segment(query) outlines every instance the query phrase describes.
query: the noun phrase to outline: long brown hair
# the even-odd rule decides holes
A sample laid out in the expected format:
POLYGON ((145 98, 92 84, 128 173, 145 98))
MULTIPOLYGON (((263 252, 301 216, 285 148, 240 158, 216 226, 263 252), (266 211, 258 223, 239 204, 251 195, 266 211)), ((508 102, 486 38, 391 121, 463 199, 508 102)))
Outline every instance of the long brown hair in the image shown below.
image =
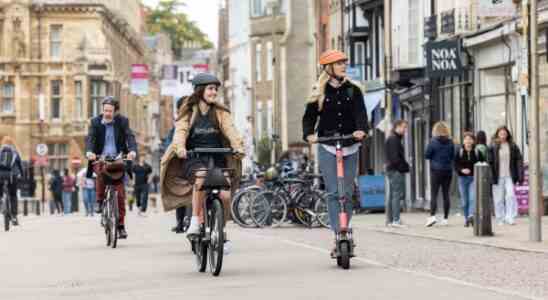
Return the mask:
POLYGON ((513 144, 513 137, 510 131, 507 126, 503 125, 503 126, 498 127, 492 139, 495 143, 499 144, 501 143, 498 136, 501 130, 502 132, 502 130, 506 131, 507 135, 507 140, 508 144, 513 144))
MULTIPOLYGON (((202 101, 204 101, 204 95, 207 85, 201 85, 197 86, 192 95, 187 98, 181 108, 180 116, 187 114, 193 114, 193 108, 197 105, 202 101)), ((211 107, 208 112, 208 117, 211 122, 217 127, 219 127, 219 122, 217 119, 216 109, 226 109, 221 106, 214 104, 207 104, 211 107)))

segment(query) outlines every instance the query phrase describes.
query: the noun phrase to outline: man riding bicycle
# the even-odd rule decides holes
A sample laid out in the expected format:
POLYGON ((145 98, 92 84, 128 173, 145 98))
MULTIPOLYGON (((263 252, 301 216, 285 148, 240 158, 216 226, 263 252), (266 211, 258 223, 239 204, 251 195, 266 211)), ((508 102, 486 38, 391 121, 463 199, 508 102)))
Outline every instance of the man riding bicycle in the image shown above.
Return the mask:
MULTIPOLYGON (((119 103, 114 97, 108 96, 102 101, 102 114, 92 119, 89 127, 89 131, 86 142, 86 156, 89 160, 87 172, 87 177, 91 179, 94 171, 97 174, 96 183, 97 213, 101 215, 105 198, 105 193, 106 187, 104 173, 105 164, 101 162, 93 163, 100 157, 117 157, 121 154, 127 155, 127 160, 134 160, 137 154, 137 146, 134 135, 129 126, 129 122, 127 118, 119 114, 119 103)), ((127 233, 125 227, 125 215, 126 211, 125 204, 125 189, 123 180, 118 180, 114 185, 117 192, 119 212, 119 224, 118 231, 120 240, 127 238, 127 233)))
POLYGON ((8 180, 8 190, 10 198, 10 204, 12 211, 12 221, 13 225, 18 225, 17 214, 18 210, 17 205, 17 179, 24 173, 20 156, 15 147, 13 140, 9 136, 5 136, 2 140, 0 147, 0 200, 3 196, 3 192, 2 185, 4 184, 4 180, 8 180))

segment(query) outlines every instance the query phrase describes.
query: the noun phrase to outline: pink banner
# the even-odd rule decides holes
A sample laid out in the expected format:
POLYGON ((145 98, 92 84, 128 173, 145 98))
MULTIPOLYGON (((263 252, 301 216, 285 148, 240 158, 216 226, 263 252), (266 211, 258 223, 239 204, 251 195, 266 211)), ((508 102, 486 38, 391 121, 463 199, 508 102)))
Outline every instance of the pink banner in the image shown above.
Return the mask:
POLYGON ((149 78, 149 74, 148 65, 144 64, 133 64, 132 67, 131 78, 134 79, 147 79, 149 78))

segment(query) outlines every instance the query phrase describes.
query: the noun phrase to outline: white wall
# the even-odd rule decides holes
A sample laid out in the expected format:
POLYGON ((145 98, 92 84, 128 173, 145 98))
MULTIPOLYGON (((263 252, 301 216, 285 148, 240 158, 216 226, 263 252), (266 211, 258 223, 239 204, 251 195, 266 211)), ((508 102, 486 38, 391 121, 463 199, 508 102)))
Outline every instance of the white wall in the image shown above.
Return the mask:
POLYGON ((424 17, 428 14, 424 14, 427 10, 429 0, 394 0, 392 14, 392 43, 393 69, 399 69, 423 67, 424 65, 423 45, 425 41, 424 36, 424 17), (411 45, 411 33, 416 38, 415 42, 411 45), (409 12, 412 7, 416 8, 414 12, 409 12))

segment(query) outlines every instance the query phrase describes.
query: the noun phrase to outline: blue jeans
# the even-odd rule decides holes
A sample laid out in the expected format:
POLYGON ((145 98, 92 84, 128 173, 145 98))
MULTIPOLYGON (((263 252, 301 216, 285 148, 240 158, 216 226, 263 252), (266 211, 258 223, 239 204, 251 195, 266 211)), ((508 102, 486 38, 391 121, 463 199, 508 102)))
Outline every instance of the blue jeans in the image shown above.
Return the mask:
POLYGON ((95 193, 96 193, 95 189, 88 188, 84 188, 83 191, 84 203, 86 210, 86 215, 90 215, 93 216, 94 214, 95 206, 94 208, 95 202, 95 193))
POLYGON ((474 176, 458 176, 459 191, 461 196, 461 202, 463 210, 464 218, 466 219, 469 217, 474 215, 475 208, 475 204, 474 185, 473 187, 474 180, 474 176))
MULTIPOLYGON (((326 189, 329 194, 328 201, 328 209, 331 229, 336 233, 339 231, 339 222, 338 215, 340 211, 339 196, 337 186, 337 173, 336 156, 332 154, 319 145, 318 155, 319 159, 319 167, 323 177, 326 189)), ((345 206, 344 208, 348 216, 348 221, 350 222, 352 215, 353 208, 352 199, 355 179, 357 174, 358 153, 354 153, 354 154, 344 157, 344 192, 346 197, 345 206)))
POLYGON ((389 182, 389 196, 387 205, 386 209, 390 211, 389 219, 389 223, 396 223, 400 222, 400 217, 401 205, 400 207, 401 202, 405 200, 405 185, 406 175, 397 171, 388 171, 387 174, 389 182))
POLYGON ((135 187, 135 193, 136 201, 142 212, 146 212, 148 205, 149 191, 149 187, 148 183, 143 185, 139 185, 135 187))
POLYGON ((72 211, 72 192, 63 192, 62 196, 63 200, 64 215, 65 214, 70 214, 72 211))

